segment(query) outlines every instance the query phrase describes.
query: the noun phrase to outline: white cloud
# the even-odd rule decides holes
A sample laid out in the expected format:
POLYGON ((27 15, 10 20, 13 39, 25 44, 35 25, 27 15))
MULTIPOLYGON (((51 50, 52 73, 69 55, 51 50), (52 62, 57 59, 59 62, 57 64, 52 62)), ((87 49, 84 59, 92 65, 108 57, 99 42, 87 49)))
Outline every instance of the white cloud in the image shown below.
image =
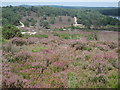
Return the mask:
POLYGON ((119 2, 119 0, 0 0, 2 2, 119 2))

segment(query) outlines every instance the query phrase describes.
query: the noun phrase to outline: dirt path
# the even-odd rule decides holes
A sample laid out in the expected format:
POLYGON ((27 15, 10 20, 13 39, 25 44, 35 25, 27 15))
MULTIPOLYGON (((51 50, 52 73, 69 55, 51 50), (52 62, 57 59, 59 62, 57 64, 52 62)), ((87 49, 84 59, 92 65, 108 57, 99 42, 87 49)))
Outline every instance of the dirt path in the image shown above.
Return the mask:
POLYGON ((20 21, 21 26, 19 27, 24 27, 24 24, 20 21))
POLYGON ((78 18, 74 17, 74 22, 77 26, 78 22, 77 24, 77 19, 78 18))

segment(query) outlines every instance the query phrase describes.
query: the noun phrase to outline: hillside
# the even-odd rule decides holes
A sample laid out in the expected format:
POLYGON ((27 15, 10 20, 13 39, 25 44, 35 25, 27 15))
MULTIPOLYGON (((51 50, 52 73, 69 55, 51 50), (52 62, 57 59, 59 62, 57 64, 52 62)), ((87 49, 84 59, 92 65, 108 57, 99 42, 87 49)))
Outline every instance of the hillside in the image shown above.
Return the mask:
POLYGON ((81 89, 82 88, 119 88, 119 81, 118 81, 120 77, 118 73, 120 67, 120 63, 118 55, 120 54, 120 49, 119 26, 120 22, 118 19, 105 15, 107 13, 107 9, 112 9, 108 7, 105 11, 105 8, 72 8, 48 6, 29 6, 25 5, 23 6, 11 6, 3 7, 2 12, 3 13, 2 18, 2 22, 3 26, 1 27, 2 31, 2 35, 0 35, 0 43, 2 44, 0 47, 0 54, 2 54, 1 66, 2 68, 2 79, 0 85, 3 90, 9 88, 39 88, 47 88, 45 89, 52 88, 69 88, 73 90, 75 88, 81 89))
MULTIPOLYGON (((86 26, 86 28, 90 28, 93 27, 95 29, 106 29, 107 24, 108 25, 115 29, 116 30, 117 30, 117 26, 120 22, 120 21, 115 18, 114 18, 107 16, 104 15, 105 9, 107 14, 107 9, 102 8, 93 9, 95 8, 60 8, 45 6, 31 6, 27 7, 21 6, 12 7, 14 6, 9 6, 7 7, 3 7, 3 12, 2 10, 3 16, 3 22, 2 20, 3 25, 7 24, 20 25, 19 21, 20 22, 21 20, 23 24, 24 23, 26 27, 32 26, 36 26, 34 27, 39 28, 48 29, 68 27, 72 25, 74 22, 73 17, 77 17, 78 21, 77 19, 78 24, 81 24, 86 26), (104 14, 101 14, 102 13, 104 14)), ((114 11, 116 11, 115 9, 114 11)))

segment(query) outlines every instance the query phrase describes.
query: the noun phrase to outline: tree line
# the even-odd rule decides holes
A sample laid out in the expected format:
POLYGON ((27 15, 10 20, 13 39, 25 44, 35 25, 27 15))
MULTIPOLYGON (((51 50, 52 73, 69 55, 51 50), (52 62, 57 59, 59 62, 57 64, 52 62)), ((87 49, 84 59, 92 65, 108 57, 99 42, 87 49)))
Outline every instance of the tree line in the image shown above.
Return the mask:
MULTIPOLYGON (((7 7, 3 7, 2 12, 2 19, 3 17, 2 23, 3 25, 8 24, 16 25, 16 26, 20 24, 19 22, 22 18, 22 17, 26 16, 30 16, 32 11, 33 12, 36 14, 36 17, 44 17, 42 18, 48 17, 52 17, 51 23, 55 24, 54 23, 54 18, 57 16, 66 16, 77 17, 79 25, 80 24, 82 24, 88 27, 89 28, 90 28, 92 24, 95 27, 99 27, 109 25, 116 25, 120 24, 120 21, 114 18, 107 16, 105 15, 109 15, 111 12, 111 16, 113 12, 114 15, 119 14, 115 12, 117 10, 112 9, 112 12, 111 9, 91 9, 87 8, 81 9, 77 8, 79 9, 73 8, 58 8, 46 6, 33 6, 29 7, 17 6, 5 6, 7 7)), ((31 21, 33 24, 31 25, 35 25, 36 21, 32 19, 31 21)), ((29 20, 26 21, 28 22, 25 22, 26 26, 28 24, 29 20)))

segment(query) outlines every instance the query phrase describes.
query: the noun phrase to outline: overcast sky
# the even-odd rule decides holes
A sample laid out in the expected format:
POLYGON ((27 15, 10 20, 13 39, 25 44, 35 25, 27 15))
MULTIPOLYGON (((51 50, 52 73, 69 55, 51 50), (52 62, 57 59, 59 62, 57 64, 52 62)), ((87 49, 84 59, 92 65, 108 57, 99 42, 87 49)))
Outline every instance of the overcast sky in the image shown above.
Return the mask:
POLYGON ((118 2, 120 0, 0 0, 2 2, 118 2))
POLYGON ((70 6, 79 6, 94 7, 118 7, 118 4, 119 0, 0 0, 2 2, 2 6, 6 6, 13 5, 11 6, 26 5, 55 5, 70 6), (35 3, 36 2, 38 3, 35 3))

